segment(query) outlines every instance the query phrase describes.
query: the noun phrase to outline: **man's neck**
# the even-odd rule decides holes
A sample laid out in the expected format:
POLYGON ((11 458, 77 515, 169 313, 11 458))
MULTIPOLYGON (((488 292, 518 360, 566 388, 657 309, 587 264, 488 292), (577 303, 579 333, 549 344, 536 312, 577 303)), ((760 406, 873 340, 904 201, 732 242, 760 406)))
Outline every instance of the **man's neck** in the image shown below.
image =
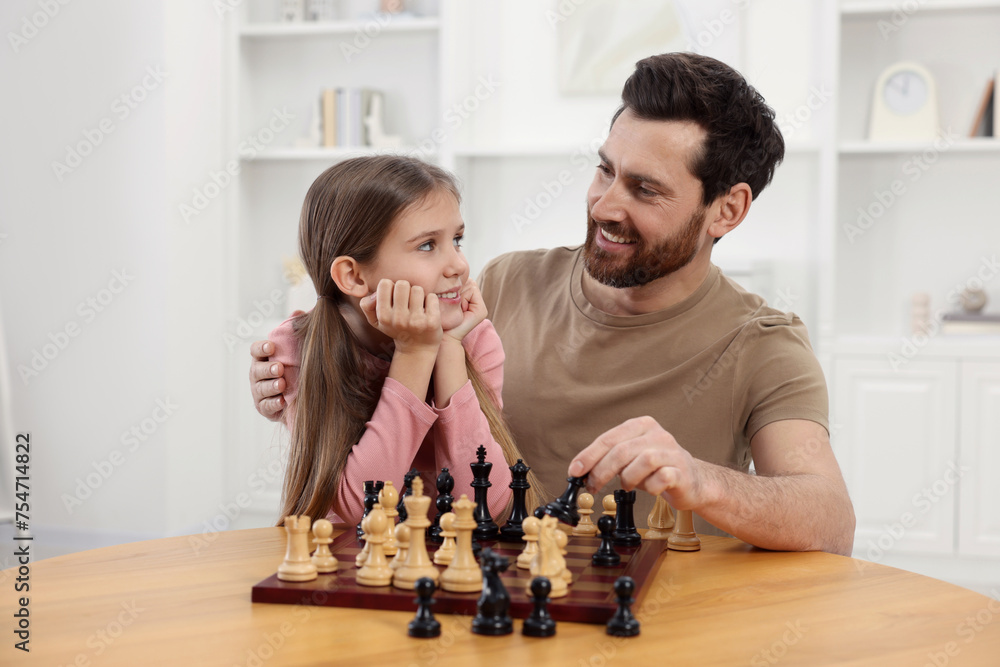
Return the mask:
POLYGON ((704 282, 708 275, 711 266, 709 253, 701 254, 680 270, 639 287, 623 288, 616 288, 605 285, 596 280, 584 269, 582 283, 583 294, 595 308, 610 315, 621 316, 641 315, 664 310, 683 301, 694 293, 704 282))

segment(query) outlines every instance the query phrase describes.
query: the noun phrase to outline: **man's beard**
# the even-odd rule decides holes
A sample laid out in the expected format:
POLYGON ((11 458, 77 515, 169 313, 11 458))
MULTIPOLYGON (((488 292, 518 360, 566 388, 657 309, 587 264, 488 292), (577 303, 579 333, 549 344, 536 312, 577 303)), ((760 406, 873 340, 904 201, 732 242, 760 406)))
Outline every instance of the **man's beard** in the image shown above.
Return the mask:
POLYGON ((609 234, 636 241, 628 258, 618 258, 599 247, 595 241, 600 228, 590 214, 588 205, 588 223, 587 236, 584 248, 584 266, 590 276, 602 284, 615 288, 638 287, 677 271, 691 262, 698 252, 698 243, 707 208, 702 206, 695 211, 681 230, 674 236, 653 247, 649 246, 645 240, 636 236, 633 231, 616 224, 604 225, 609 234))

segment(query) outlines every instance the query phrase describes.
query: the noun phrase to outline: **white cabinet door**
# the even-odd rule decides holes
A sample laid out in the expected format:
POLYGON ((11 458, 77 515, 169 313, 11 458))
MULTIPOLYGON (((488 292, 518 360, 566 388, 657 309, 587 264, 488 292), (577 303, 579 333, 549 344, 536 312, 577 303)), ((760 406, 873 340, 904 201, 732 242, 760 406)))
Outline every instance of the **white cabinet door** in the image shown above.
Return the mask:
POLYGON ((961 426, 959 442, 960 456, 965 472, 961 482, 959 532, 959 552, 964 555, 985 556, 1000 556, 1000 363, 963 362, 961 380, 961 426))
POLYGON ((857 518, 855 556, 878 562, 890 553, 950 553, 954 552, 955 502, 959 472, 956 447, 956 392, 958 365, 952 362, 914 360, 894 371, 884 357, 837 359, 834 366, 833 400, 834 446, 851 494, 857 518))

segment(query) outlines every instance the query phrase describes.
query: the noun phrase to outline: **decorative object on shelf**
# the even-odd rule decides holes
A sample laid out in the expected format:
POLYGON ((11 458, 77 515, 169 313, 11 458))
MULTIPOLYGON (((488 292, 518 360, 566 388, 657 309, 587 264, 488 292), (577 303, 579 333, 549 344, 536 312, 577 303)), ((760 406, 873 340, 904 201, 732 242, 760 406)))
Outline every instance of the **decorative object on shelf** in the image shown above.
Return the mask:
POLYGON ((988 301, 987 294, 982 288, 967 287, 959 294, 959 301, 962 311, 945 313, 942 319, 942 332, 946 334, 977 334, 981 335, 990 334, 995 335, 1000 333, 1000 315, 982 313, 988 301))
POLYGON ((996 100, 997 90, 997 78, 1000 78, 1000 69, 997 74, 988 81, 983 94, 970 130, 969 137, 992 137, 997 136, 998 122, 998 112, 996 100))
POLYGON ((282 257, 284 279, 288 282, 285 316, 287 317, 297 310, 307 311, 312 309, 317 298, 314 287, 308 277, 307 272, 300 257, 282 257))
POLYGON ((985 291, 981 288, 975 288, 967 287, 960 293, 960 302, 964 311, 969 314, 977 314, 981 312, 987 303, 987 296, 985 291))
POLYGON ((912 294, 911 303, 911 333, 925 335, 929 332, 931 315, 930 300, 930 295, 925 292, 921 292, 912 294))
POLYGON ((387 135, 384 130, 383 121, 383 110, 384 98, 380 92, 373 91, 371 95, 367 114, 364 118, 364 124, 367 131, 367 145, 376 148, 383 148, 387 149, 398 148, 402 143, 401 137, 396 135, 387 135))
POLYGON ((310 21, 332 21, 336 19, 336 4, 335 0, 306 0, 306 18, 310 21))
POLYGON ((939 130, 937 91, 935 80, 929 70, 916 62, 904 61, 889 66, 881 73, 874 87, 869 132, 869 139, 873 141, 897 141, 901 140, 928 141, 935 139, 939 130))
POLYGON ((281 20, 284 22, 300 22, 304 20, 305 12, 305 0, 281 0, 281 20))
POLYGON ((379 5, 380 12, 391 14, 396 14, 402 12, 405 8, 405 2, 402 0, 380 0, 379 5))

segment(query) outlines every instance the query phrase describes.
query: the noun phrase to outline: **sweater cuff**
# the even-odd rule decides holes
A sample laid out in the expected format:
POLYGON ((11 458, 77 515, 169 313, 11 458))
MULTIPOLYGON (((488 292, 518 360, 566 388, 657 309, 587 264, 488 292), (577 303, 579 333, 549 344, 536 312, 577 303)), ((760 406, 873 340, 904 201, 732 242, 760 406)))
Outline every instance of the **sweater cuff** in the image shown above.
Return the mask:
POLYGON ((429 427, 435 423, 438 419, 438 414, 436 410, 414 395, 412 391, 404 385, 393 378, 387 377, 384 382, 383 387, 383 393, 390 394, 398 398, 405 407, 419 420, 424 423, 429 427))
POLYGON ((470 401, 474 401, 474 406, 479 412, 479 404, 471 380, 467 380, 465 384, 457 391, 453 394, 447 406, 439 409, 436 405, 432 406, 428 406, 435 414, 437 419, 442 423, 447 423, 461 417, 465 407, 470 401))

